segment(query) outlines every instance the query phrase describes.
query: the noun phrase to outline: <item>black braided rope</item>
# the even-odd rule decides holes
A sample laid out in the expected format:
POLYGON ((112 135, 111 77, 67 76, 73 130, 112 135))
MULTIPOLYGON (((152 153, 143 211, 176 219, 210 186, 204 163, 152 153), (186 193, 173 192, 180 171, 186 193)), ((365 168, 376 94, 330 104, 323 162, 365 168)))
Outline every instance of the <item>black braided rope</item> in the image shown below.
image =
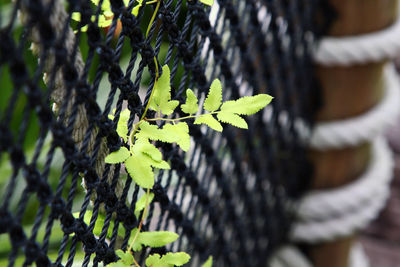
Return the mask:
POLYGON ((0 76, 5 89, 0 95, 0 139, 0 246, 0 265, 9 266, 81 266, 97 266, 118 260, 114 250, 127 248, 131 230, 139 225, 134 211, 140 190, 119 164, 113 170, 107 164, 102 174, 95 171, 101 143, 106 141, 110 152, 119 149, 122 144, 115 130, 121 111, 127 107, 131 112, 129 127, 131 131, 134 120, 142 114, 149 99, 155 76, 154 55, 159 59, 159 66, 170 65, 173 99, 183 100, 186 88, 196 89, 199 98, 203 97, 215 77, 222 81, 225 100, 262 93, 274 96, 273 102, 262 112, 247 119, 249 131, 236 130, 227 125, 221 134, 189 124, 192 146, 186 154, 170 144, 157 143, 172 170, 159 172, 153 190, 155 197, 143 230, 167 230, 177 232, 181 238, 166 247, 145 250, 137 255, 142 265, 147 254, 154 252, 184 251, 192 255, 189 266, 198 266, 210 256, 214 256, 214 266, 265 266, 271 253, 285 241, 293 219, 293 204, 306 188, 312 169, 306 158, 306 145, 313 117, 318 106, 318 90, 313 74, 310 52, 321 29, 315 21, 316 13, 322 5, 319 0, 280 1, 276 0, 219 0, 210 8, 195 0, 164 0, 146 39, 144 34, 155 4, 140 8, 137 18, 130 13, 136 2, 131 0, 126 8, 121 0, 110 0, 114 17, 109 29, 101 29, 96 25, 102 10, 89 1, 17 0, 12 3, 0 4, 0 76), (57 86, 57 70, 63 71, 66 96, 56 115, 51 109, 51 95, 57 86), (78 110, 83 104, 89 124, 81 144, 77 145, 71 135, 80 115, 78 110), (61 3, 66 9, 69 22, 55 29, 50 20, 54 7, 61 3), (39 32, 42 49, 38 56, 30 51, 31 33, 39 32), (78 28, 86 24, 88 28, 86 32, 77 29, 72 47, 65 47, 68 27, 78 28), (55 59, 45 85, 42 81, 45 62, 51 57, 55 59), (96 221, 101 217, 105 219, 100 236, 93 235, 96 221), (85 62, 80 74, 74 64, 80 52, 85 62), (20 10, 30 16, 23 27, 17 16, 20 10), (72 12, 81 12, 81 22, 70 21, 72 12), (90 209, 93 214, 89 223, 83 219, 90 209), (115 107, 114 121, 107 118, 115 107), (121 192, 116 192, 119 182, 122 186, 121 192), (124 237, 118 233, 123 227, 124 237))

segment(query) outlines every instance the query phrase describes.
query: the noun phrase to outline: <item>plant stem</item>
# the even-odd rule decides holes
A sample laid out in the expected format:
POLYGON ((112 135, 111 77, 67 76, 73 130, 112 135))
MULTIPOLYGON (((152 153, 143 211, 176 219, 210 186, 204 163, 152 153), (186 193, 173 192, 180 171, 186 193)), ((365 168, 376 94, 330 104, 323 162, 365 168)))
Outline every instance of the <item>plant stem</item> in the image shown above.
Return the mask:
POLYGON ((190 115, 174 119, 163 118, 159 117, 150 119, 145 118, 146 121, 168 121, 176 123, 174 122, 178 121, 193 118, 198 118, 209 114, 213 115, 214 114, 218 114, 219 112, 220 111, 216 111, 212 112, 203 114, 195 115, 190 115))
MULTIPOLYGON (((154 12, 153 13, 152 17, 148 25, 148 26, 145 37, 147 38, 153 22, 154 22, 155 18, 159 8, 161 1, 162 0, 157 0, 157 5, 154 12)), ((153 3, 155 2, 153 1, 152 1, 153 3)))
MULTIPOLYGON (((157 87, 159 75, 159 71, 157 59, 154 55, 153 59, 155 66, 156 70, 155 79, 151 93, 151 94, 148 101, 144 111, 140 120, 140 121, 144 119, 145 115, 146 115, 151 102, 155 91, 156 86, 157 87)), ((158 12, 158 10, 160 6, 161 0, 157 0, 157 5, 150 21, 147 28, 146 33, 146 38, 147 38, 152 25, 158 12)))
POLYGON ((128 251, 131 251, 133 245, 138 237, 144 222, 145 218, 146 218, 149 204, 149 200, 150 190, 149 187, 146 192, 146 194, 145 207, 140 221, 139 226, 136 233, 134 238, 130 244, 128 251))
MULTIPOLYGON (((137 123, 135 128, 132 132, 129 137, 130 145, 131 149, 135 141, 131 139, 135 134, 141 122, 142 122, 146 115, 153 97, 155 90, 156 86, 157 87, 159 75, 159 71, 158 64, 156 56, 154 56, 153 59, 155 66, 156 70, 155 79, 151 92, 150 96, 144 111, 141 117, 139 122, 137 123)), ((147 39, 152 24, 154 21, 157 13, 160 6, 161 0, 160 0, 155 0, 148 3, 154 3, 157 1, 157 5, 150 21, 147 28, 146 33, 146 37, 147 39)))
POLYGON ((134 257, 133 256, 133 260, 136 267, 141 267, 134 257))

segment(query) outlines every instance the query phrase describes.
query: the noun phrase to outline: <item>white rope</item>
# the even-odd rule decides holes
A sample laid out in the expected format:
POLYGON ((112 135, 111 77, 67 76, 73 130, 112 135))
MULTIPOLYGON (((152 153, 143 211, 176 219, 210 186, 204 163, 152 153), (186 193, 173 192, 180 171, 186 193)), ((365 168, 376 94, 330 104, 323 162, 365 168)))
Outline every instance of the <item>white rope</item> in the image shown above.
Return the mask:
MULTIPOLYGON (((293 246, 285 246, 278 250, 272 257, 270 261, 268 266, 273 267, 313 267, 312 263, 306 257, 297 247, 293 246)), ((351 252, 350 250, 349 265, 351 267, 370 267, 369 262, 362 247, 360 243, 355 243, 352 247, 351 252)))
POLYGON ((317 199, 313 200, 308 199, 306 204, 299 209, 303 220, 296 223, 293 228, 292 237, 293 241, 301 241, 310 243, 314 243, 331 240, 341 237, 347 236, 356 231, 366 226, 378 213, 385 203, 389 193, 389 188, 388 183, 392 175, 393 161, 390 150, 382 138, 378 137, 374 142, 373 157, 365 177, 343 188, 332 191, 317 193, 317 199), (373 190, 367 188, 378 184, 382 183, 373 194, 369 195, 362 191, 373 190), (358 203, 359 200, 366 201, 366 203, 358 203), (378 180, 381 182, 376 182, 372 180, 378 180), (360 198, 353 200, 350 198, 360 198), (312 200, 315 203, 310 204, 312 200))
POLYGON ((322 65, 346 66, 370 62, 378 62, 397 57, 400 53, 400 19, 391 26, 383 30, 376 32, 362 35, 347 37, 326 37, 321 40, 314 52, 314 61, 319 64, 322 65))
POLYGON ((399 113, 400 107, 400 82, 395 70, 393 64, 390 64, 385 67, 384 74, 385 95, 381 102, 371 110, 359 116, 353 117, 348 119, 329 122, 322 122, 317 124, 314 128, 310 142, 310 146, 315 149, 324 150, 335 148, 339 148, 358 145, 364 142, 369 141, 380 134, 389 126, 394 122, 399 113))
POLYGON ((296 242, 298 241, 310 243, 314 243, 330 241, 334 240, 338 238, 348 236, 364 227, 375 218, 385 203, 389 194, 389 189, 385 189, 382 193, 375 196, 370 196, 375 200, 355 211, 344 216, 334 217, 324 221, 318 221, 298 222, 293 228, 291 235, 291 239, 296 242))
POLYGON ((300 221, 321 220, 350 213, 369 202, 374 200, 373 196, 383 193, 389 186, 390 181, 392 177, 392 171, 394 163, 390 149, 383 138, 378 138, 373 141, 371 162, 364 174, 352 183, 345 186, 329 190, 318 190, 312 191, 300 200, 300 204, 298 210, 298 216, 300 221))

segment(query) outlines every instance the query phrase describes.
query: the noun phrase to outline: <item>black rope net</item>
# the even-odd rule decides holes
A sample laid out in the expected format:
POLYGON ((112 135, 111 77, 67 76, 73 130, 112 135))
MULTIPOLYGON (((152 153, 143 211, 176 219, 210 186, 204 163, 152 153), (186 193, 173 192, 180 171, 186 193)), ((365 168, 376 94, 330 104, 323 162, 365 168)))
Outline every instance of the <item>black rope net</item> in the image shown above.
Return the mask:
POLYGON ((293 215, 293 204, 306 187, 310 169, 305 150, 317 97, 312 72, 310 53, 315 37, 316 28, 313 17, 319 1, 239 0, 217 0, 211 8, 196 0, 163 0, 146 37, 146 31, 158 1, 138 7, 140 1, 15 0, 0 2, 0 72, 1 80, 0 115, 0 266, 13 266, 102 266, 117 260, 116 249, 127 250, 131 231, 140 224, 135 214, 135 203, 144 192, 136 186, 121 164, 104 164, 104 156, 124 145, 115 130, 122 111, 130 109, 129 131, 136 119, 142 115, 155 79, 155 56, 159 67, 168 64, 171 70, 172 99, 182 100, 187 88, 192 88, 202 100, 214 78, 221 79, 225 100, 266 92, 274 97, 273 102, 262 112, 247 118, 249 130, 238 130, 226 125, 222 134, 190 123, 191 147, 187 154, 170 144, 156 143, 171 166, 171 170, 158 172, 148 216, 143 225, 143 230, 169 230, 180 234, 178 240, 164 247, 144 250, 134 255, 141 264, 149 253, 165 254, 170 251, 184 251, 192 256, 189 266, 199 266, 212 254, 215 266, 265 266, 270 255, 279 245, 286 241, 293 215), (108 117, 114 112, 114 120, 108 117))

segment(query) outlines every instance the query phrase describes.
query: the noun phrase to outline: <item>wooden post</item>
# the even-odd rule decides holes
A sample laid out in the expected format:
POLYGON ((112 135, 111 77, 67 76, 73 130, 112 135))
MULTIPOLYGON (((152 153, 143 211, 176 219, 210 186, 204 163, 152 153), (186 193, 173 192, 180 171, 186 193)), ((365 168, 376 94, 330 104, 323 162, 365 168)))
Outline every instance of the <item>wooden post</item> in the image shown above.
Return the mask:
MULTIPOLYGON (((322 90, 324 105, 317 115, 317 121, 330 121, 343 119, 359 115, 374 107, 381 99, 383 95, 382 83, 384 62, 379 62, 347 67, 331 67, 317 66, 317 74, 322 86, 322 90)), ((327 35, 334 36, 344 36, 364 34, 381 30, 389 26, 395 21, 397 14, 397 0, 328 0, 337 11, 338 16, 327 35)), ((325 189, 337 187, 350 182, 358 177, 367 167, 370 154, 370 144, 366 143, 358 146, 341 149, 334 149, 322 152, 323 151, 310 150, 310 156, 315 166, 315 173, 312 184, 313 189, 325 189)), ((350 249, 357 235, 330 242, 314 245, 305 245, 306 251, 315 267, 348 267, 350 249)))

